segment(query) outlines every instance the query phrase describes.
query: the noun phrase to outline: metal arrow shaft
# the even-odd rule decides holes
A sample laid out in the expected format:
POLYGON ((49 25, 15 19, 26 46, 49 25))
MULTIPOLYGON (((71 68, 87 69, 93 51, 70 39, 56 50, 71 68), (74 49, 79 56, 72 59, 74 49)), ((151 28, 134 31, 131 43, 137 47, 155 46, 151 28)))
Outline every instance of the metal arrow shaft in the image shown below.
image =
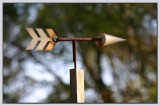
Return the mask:
POLYGON ((60 41, 101 41, 101 38, 58 38, 55 40, 60 41))

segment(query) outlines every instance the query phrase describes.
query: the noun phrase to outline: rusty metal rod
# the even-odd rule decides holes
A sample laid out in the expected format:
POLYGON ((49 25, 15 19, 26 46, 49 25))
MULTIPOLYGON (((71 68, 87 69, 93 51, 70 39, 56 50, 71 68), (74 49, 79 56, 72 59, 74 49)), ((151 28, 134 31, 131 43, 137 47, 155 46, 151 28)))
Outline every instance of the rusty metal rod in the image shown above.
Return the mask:
POLYGON ((58 38, 55 40, 60 41, 76 41, 74 40, 79 41, 101 41, 103 39, 99 38, 58 38))
POLYGON ((74 39, 72 42, 73 54, 73 60, 74 64, 74 68, 75 70, 77 66, 76 65, 76 41, 74 39))

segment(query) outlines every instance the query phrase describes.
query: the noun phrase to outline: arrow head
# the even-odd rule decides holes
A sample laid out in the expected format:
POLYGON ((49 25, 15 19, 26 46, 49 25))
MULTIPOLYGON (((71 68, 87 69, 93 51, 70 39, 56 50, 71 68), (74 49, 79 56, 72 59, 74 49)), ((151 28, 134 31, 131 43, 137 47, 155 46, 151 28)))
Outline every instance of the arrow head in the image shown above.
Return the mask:
POLYGON ((96 41, 96 45, 100 47, 104 46, 109 45, 120 42, 124 41, 126 40, 115 36, 103 33, 98 33, 100 34, 97 34, 96 38, 100 38, 103 40, 99 41, 96 41))

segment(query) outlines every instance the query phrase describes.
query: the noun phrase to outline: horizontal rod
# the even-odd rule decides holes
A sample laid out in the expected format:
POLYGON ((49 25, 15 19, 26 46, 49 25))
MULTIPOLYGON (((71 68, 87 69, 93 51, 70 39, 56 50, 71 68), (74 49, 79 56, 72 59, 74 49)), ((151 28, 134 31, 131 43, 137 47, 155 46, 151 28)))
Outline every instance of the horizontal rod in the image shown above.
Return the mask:
POLYGON ((58 38, 55 40, 60 41, 101 41, 101 38, 58 38))

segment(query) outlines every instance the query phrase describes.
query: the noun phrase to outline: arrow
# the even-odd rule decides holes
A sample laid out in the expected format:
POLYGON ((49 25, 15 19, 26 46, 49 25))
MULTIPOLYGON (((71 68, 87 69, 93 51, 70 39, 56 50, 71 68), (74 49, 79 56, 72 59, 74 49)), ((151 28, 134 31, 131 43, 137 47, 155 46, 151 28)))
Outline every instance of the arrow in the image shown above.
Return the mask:
POLYGON ((40 37, 38 37, 34 30, 31 28, 26 28, 26 29, 32 38, 32 40, 26 49, 27 50, 32 50, 35 48, 35 49, 36 50, 41 50, 50 51, 55 47, 53 46, 57 43, 56 42, 52 42, 52 38, 55 36, 56 36, 53 30, 51 29, 47 29, 47 34, 48 32, 49 36, 48 38, 44 31, 40 28, 36 28, 36 30, 38 33, 40 37), (37 44, 39 40, 40 42, 38 45, 37 44), (37 45, 37 46, 36 49, 35 46, 37 45), (44 47, 47 46, 46 48, 44 47))
POLYGON ((41 28, 36 28, 36 30, 40 37, 38 37, 34 30, 31 28, 26 28, 26 29, 32 38, 32 40, 26 49, 27 50, 33 50, 35 47, 35 50, 40 50, 51 51, 54 47, 56 43, 56 42, 61 41, 95 41, 96 45, 100 47, 104 46, 109 45, 123 41, 124 41, 126 40, 115 36, 103 33, 98 33, 95 38, 57 38, 56 34, 55 33, 52 29, 46 29, 47 32, 49 36, 49 38, 46 34, 41 28), (40 42, 40 43, 37 42, 41 41, 40 42), (37 48, 36 46, 37 44, 37 48))

